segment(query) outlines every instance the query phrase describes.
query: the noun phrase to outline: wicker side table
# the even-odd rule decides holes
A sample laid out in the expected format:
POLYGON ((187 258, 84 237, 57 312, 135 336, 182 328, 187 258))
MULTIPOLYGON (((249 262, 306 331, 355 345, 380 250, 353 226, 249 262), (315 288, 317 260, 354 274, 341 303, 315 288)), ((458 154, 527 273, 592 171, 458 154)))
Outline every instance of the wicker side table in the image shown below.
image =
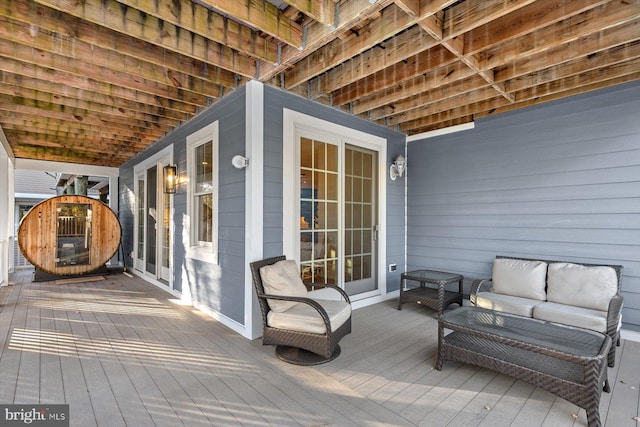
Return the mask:
POLYGON ((443 310, 452 303, 456 303, 462 306, 463 290, 463 275, 431 270, 416 270, 401 274, 400 291, 398 306, 397 310, 401 310, 403 304, 407 302, 413 302, 425 305, 434 310, 439 314, 442 314, 443 310), (419 287, 405 289, 407 280, 416 281, 420 283, 419 287), (458 281, 458 287, 457 291, 449 291, 445 289, 447 285, 458 281), (437 288, 425 286, 428 284, 437 285, 437 288))

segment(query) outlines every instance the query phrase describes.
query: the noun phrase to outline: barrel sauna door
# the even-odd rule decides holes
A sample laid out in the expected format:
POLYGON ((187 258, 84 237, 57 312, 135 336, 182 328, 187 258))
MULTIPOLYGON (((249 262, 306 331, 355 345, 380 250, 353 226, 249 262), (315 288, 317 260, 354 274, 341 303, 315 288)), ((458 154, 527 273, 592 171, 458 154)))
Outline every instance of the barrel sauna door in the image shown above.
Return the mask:
POLYGON ((162 183, 162 168, 169 161, 156 163, 136 172, 135 192, 136 196, 135 233, 134 265, 137 270, 146 276, 166 286, 171 286, 171 200, 170 195, 163 192, 162 183))

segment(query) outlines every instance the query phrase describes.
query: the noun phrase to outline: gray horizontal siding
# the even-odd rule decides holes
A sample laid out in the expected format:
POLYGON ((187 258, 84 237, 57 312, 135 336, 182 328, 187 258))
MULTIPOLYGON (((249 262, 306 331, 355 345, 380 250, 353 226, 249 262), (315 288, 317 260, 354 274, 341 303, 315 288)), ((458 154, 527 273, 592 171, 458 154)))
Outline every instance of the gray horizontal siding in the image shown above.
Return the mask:
POLYGON ((186 174, 187 163, 186 142, 187 136, 217 120, 219 121, 219 231, 218 242, 219 248, 218 265, 186 258, 186 249, 183 243, 184 219, 187 213, 187 199, 186 188, 179 188, 174 197, 174 274, 173 281, 175 290, 181 291, 188 285, 192 296, 195 301, 240 323, 244 324, 244 288, 245 260, 245 172, 234 168, 231 163, 232 156, 245 153, 245 89, 241 88, 173 131, 131 160, 120 169, 121 183, 121 220, 125 229, 123 243, 127 254, 133 250, 133 207, 135 200, 133 194, 133 166, 173 143, 174 161, 178 166, 178 174, 186 174))
POLYGON ((472 279, 490 276, 492 260, 500 254, 623 265, 624 328, 640 330, 640 119, 640 83, 633 83, 477 121, 474 130, 409 143, 408 160, 411 167, 408 171, 408 269, 427 267, 459 272, 465 275, 467 291, 472 279))

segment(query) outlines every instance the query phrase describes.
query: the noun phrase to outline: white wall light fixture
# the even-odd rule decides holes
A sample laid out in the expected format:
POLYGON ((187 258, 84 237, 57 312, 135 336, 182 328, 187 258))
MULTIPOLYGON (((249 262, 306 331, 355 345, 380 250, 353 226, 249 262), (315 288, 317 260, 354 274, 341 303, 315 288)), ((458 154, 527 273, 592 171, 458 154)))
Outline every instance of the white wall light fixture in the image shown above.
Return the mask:
POLYGON ((240 169, 246 168, 249 164, 249 159, 241 155, 235 155, 232 159, 232 164, 235 168, 240 169))
POLYGON ((395 160, 395 161, 391 163, 389 172, 391 180, 395 180, 399 177, 402 177, 406 169, 406 162, 405 158, 400 154, 395 160))

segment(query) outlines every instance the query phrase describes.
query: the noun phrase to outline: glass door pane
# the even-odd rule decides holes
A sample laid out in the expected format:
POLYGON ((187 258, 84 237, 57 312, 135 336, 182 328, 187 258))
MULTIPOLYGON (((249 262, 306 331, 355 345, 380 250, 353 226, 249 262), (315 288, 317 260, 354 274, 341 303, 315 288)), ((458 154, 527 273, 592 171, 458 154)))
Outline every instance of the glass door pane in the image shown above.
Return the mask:
POLYGON ((148 169, 146 175, 147 181, 146 214, 146 271, 155 275, 156 273, 156 254, 157 244, 156 240, 157 203, 157 172, 158 168, 155 166, 148 169))
POLYGON ((140 270, 144 269, 145 245, 145 221, 146 217, 145 212, 146 212, 145 185, 145 174, 140 174, 137 178, 137 188, 136 211, 137 215, 136 226, 136 253, 135 266, 140 270))
POLYGON ((160 280, 168 286, 170 278, 170 253, 171 237, 170 230, 171 198, 170 194, 162 193, 162 202, 163 206, 162 213, 162 222, 161 233, 159 237, 160 242, 161 259, 160 280))
POLYGON ((375 239, 376 213, 374 193, 374 171, 375 157, 374 153, 352 147, 345 147, 344 199, 345 213, 344 242, 345 242, 344 273, 345 289, 349 296, 376 290, 378 285, 375 276, 375 239))
POLYGON ((338 187, 338 147, 318 140, 302 137, 300 142, 300 257, 302 278, 305 283, 323 283, 338 284, 338 226, 339 222, 338 187))

